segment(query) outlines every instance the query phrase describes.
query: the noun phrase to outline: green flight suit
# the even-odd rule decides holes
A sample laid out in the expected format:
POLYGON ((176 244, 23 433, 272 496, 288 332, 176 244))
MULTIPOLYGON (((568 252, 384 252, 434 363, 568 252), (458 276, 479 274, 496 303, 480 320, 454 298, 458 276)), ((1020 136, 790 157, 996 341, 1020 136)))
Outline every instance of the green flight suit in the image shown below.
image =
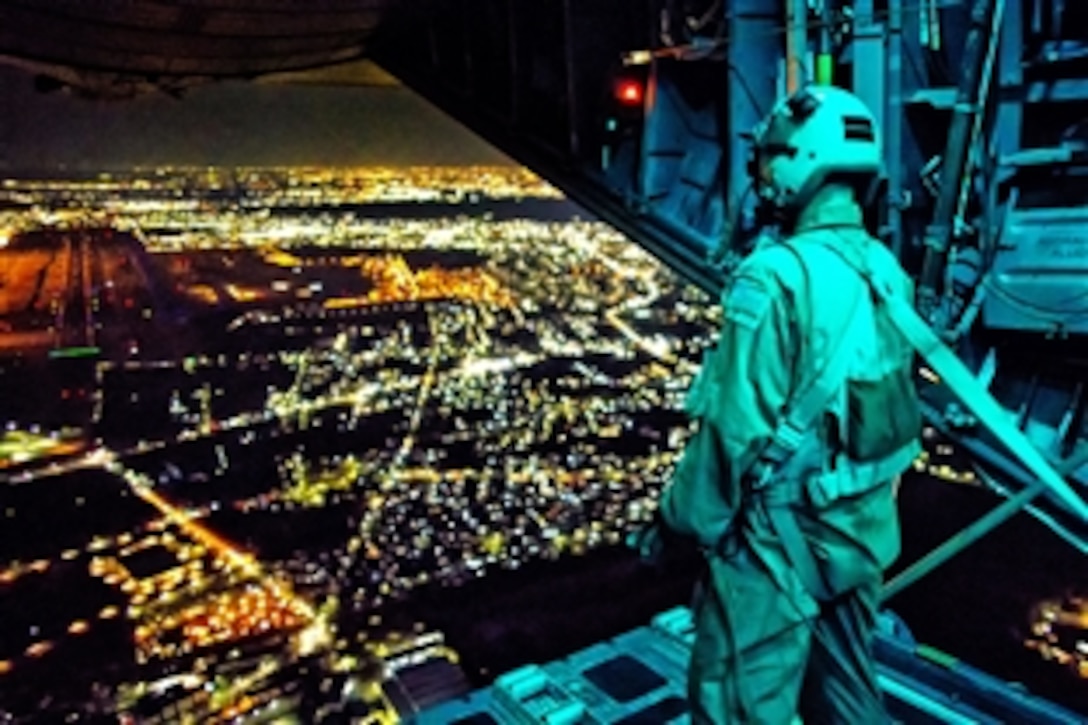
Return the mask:
MULTIPOLYGON (((696 537, 708 552, 708 576, 695 614, 696 636, 689 672, 689 695, 694 723, 790 723, 798 714, 808 722, 874 723, 886 720, 872 662, 871 640, 883 571, 899 554, 899 527, 893 489, 895 479, 920 449, 915 429, 906 445, 899 441, 894 473, 868 486, 864 493, 843 498, 818 511, 798 513, 800 526, 816 560, 825 565, 835 596, 819 603, 794 571, 763 507, 746 492, 744 475, 773 431, 784 406, 801 381, 810 379, 831 354, 830 346, 843 335, 862 296, 869 294, 862 279, 822 243, 842 229, 841 253, 862 256, 877 275, 892 279, 904 295, 912 295, 912 284, 889 251, 863 233, 861 211, 848 188, 828 187, 805 209, 790 240, 762 244, 740 266, 723 294, 723 322, 718 346, 709 353, 688 397, 688 413, 700 422, 661 498, 661 514, 669 528, 696 537)), ((912 350, 873 314, 870 331, 880 343, 867 352, 866 364, 910 374, 912 350)))

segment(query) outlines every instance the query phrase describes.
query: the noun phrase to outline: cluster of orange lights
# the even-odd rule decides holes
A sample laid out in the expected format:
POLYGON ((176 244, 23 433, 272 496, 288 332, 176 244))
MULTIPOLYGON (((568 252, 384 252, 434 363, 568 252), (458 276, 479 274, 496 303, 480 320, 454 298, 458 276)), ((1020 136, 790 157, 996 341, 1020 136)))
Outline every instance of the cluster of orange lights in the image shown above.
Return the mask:
POLYGON ((422 301, 440 299, 461 299, 507 307, 513 304, 513 297, 493 276, 477 268, 469 268, 450 270, 434 266, 416 272, 412 270, 402 255, 391 254, 363 259, 360 265, 362 272, 370 276, 377 286, 367 294, 367 302, 422 301))
MULTIPOLYGON (((179 609, 171 606, 163 597, 182 588, 192 590, 201 586, 208 579, 203 573, 204 560, 198 556, 189 558, 178 566, 144 579, 136 579, 119 560, 111 557, 96 557, 91 564, 91 574, 102 577, 105 583, 116 586, 130 596, 129 616, 144 621, 136 627, 134 635, 136 644, 146 656, 167 656, 207 646, 304 626, 309 621, 306 613, 300 610, 295 600, 279 596, 266 584, 250 583, 179 609), (176 645, 167 644, 172 632, 181 632, 181 643, 176 645)), ((155 543, 158 537, 150 537, 125 551, 132 553, 155 543)), ((198 555, 207 551, 200 545, 193 547, 198 555)))
POLYGON ((296 629, 306 624, 308 620, 304 614, 263 586, 253 584, 220 594, 209 600, 192 605, 153 624, 143 624, 137 627, 135 633, 136 642, 144 649, 154 651, 159 649, 158 639, 171 632, 180 629, 184 642, 192 649, 268 634, 275 631, 296 629))

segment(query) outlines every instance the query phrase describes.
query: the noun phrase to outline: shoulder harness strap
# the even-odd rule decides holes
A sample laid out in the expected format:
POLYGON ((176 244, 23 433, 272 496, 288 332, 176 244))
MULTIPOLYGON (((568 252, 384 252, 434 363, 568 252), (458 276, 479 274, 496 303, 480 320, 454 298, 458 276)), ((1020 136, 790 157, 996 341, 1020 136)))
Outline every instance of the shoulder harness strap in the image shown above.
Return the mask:
MULTIPOLYGON (((842 334, 825 366, 795 394, 775 429, 772 438, 759 455, 749 474, 750 492, 760 496, 770 523, 794 571, 807 591, 819 601, 830 598, 830 591, 802 531, 791 506, 800 499, 800 481, 788 476, 783 478, 777 476, 794 456, 808 437, 813 426, 845 383, 852 348, 847 342, 852 336, 842 334)), ((812 295, 808 268, 800 254, 791 249, 804 270, 808 296, 812 295)), ((856 322, 856 312, 850 317, 844 332, 848 333, 856 322)), ((859 285, 858 297, 865 293, 865 285, 859 285)), ((855 302, 850 309, 857 310, 860 306, 855 302)))

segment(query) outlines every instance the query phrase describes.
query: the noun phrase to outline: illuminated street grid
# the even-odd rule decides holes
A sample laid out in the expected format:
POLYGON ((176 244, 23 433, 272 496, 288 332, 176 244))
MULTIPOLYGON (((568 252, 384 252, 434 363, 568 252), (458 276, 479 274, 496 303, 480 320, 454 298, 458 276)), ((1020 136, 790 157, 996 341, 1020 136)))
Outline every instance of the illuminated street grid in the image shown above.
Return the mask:
MULTIPOLYGON (((689 428, 679 410, 696 361, 712 336, 717 308, 609 227, 562 213, 553 219, 520 218, 486 204, 516 198, 560 204, 557 194, 519 168, 457 172, 176 171, 78 182, 8 182, 7 198, 37 205, 5 216, 9 252, 19 251, 22 237, 46 226, 37 248, 71 250, 67 257, 37 252, 44 278, 58 259, 71 268, 85 249, 93 334, 107 356, 95 364, 87 421, 89 452, 35 462, 49 433, 11 421, 12 463, 24 462, 9 478, 26 505, 8 513, 13 523, 42 514, 29 493, 89 476, 131 503, 80 544, 63 537, 23 537, 20 558, 3 569, 12 596, 61 560, 83 566, 111 603, 34 632, 0 654, 0 670, 8 679, 62 654, 63 644, 123 618, 128 632, 114 637, 120 678, 95 685, 84 713, 116 705, 147 718, 258 716, 299 708, 306 668, 317 669, 325 686, 340 676, 344 686, 325 700, 354 699, 379 722, 392 710, 382 688, 401 664, 429 657, 457 658, 434 632, 385 641, 342 632, 344 621, 374 621, 378 608, 422 584, 462 582, 491 570, 615 543, 647 516, 689 428), (137 254, 102 252, 104 223, 147 249, 194 321, 214 311, 221 327, 177 357, 156 356, 142 343, 111 339, 106 290, 138 301, 132 315, 170 329, 154 295, 108 273, 139 266, 137 254), (466 202, 465 214, 441 218, 370 218, 354 204, 407 200, 466 202)), ((74 294, 61 278, 44 296, 63 309, 74 294)))

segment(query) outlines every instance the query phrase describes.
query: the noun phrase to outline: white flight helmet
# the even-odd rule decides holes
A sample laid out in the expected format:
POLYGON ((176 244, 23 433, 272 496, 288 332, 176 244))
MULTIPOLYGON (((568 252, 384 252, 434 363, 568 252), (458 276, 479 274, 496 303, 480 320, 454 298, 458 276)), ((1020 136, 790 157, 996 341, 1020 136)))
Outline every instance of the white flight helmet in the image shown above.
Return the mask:
POLYGON ((791 215, 801 209, 818 189, 833 178, 852 183, 863 195, 883 171, 880 137, 872 113, 858 97, 847 91, 836 87, 811 85, 778 102, 767 118, 749 135, 753 144, 749 168, 754 187, 762 202, 781 214, 791 215))

